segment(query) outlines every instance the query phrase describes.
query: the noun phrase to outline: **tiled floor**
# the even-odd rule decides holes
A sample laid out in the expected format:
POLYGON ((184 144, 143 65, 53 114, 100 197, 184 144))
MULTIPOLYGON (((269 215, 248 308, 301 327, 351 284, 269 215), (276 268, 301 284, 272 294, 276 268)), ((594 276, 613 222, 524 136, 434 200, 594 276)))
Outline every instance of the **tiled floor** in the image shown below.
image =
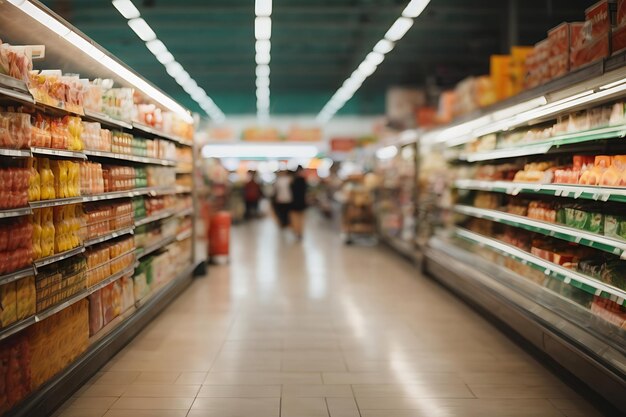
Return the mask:
POLYGON ((589 404, 464 304, 434 283, 419 276, 413 267, 385 250, 372 247, 345 246, 323 220, 311 216, 304 242, 298 243, 280 233, 269 220, 233 229, 231 266, 213 267, 208 277, 199 279, 59 411, 61 417, 418 417, 478 416, 591 417, 599 415, 589 404))

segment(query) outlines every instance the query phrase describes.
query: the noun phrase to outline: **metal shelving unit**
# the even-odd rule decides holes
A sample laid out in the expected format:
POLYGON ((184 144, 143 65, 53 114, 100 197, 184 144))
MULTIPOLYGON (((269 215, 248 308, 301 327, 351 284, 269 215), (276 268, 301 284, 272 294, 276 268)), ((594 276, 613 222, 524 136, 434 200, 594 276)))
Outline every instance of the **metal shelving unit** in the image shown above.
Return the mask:
POLYGON ((157 213, 150 216, 135 220, 135 227, 138 227, 147 224, 165 219, 174 216, 174 212, 170 210, 164 210, 162 211, 157 213))
POLYGON ((34 266, 37 268, 41 268, 48 265, 67 259, 84 252, 85 250, 84 245, 79 246, 79 247, 43 258, 34 261, 34 266))
POLYGON ((171 236, 162 239, 159 241, 143 248, 138 248, 139 253, 138 258, 142 258, 161 249, 166 246, 176 241, 176 236, 171 236))
POLYGON ((88 247, 122 236, 129 234, 133 235, 134 231, 134 227, 129 227, 110 232, 102 236, 101 236, 86 240, 83 244, 84 247, 88 247))
POLYGON ((123 154, 103 151, 85 150, 84 153, 91 159, 95 159, 99 158, 120 160, 133 162, 145 164, 165 166, 172 167, 176 166, 176 161, 165 160, 154 158, 123 154))

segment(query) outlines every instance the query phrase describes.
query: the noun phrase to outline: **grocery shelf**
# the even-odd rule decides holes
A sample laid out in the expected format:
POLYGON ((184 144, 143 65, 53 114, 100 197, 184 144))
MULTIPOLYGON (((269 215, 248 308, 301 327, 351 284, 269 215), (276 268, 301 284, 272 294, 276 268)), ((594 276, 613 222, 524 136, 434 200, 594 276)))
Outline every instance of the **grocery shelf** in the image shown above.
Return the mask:
POLYGON ((626 126, 620 125, 618 126, 606 127, 579 132, 555 136, 546 140, 539 141, 486 151, 460 154, 458 159, 473 162, 492 160, 544 154, 554 148, 570 145, 609 139, 618 139, 626 137, 626 126))
POLYGON ((185 217, 193 214, 194 212, 194 211, 193 207, 189 207, 187 208, 182 210, 175 213, 175 216, 179 218, 181 217, 185 217))
POLYGON ((150 216, 135 220, 135 227, 138 227, 143 225, 161 220, 172 216, 176 213, 170 210, 165 210, 160 212, 159 212, 150 216))
POLYGON ((152 196, 169 195, 175 194, 177 193, 177 189, 175 187, 171 186, 166 186, 164 187, 152 187, 146 188, 144 193, 136 195, 148 195, 152 196))
POLYGON ((23 208, 6 209, 0 210, 0 218, 4 218, 17 217, 32 214, 32 210, 31 207, 21 207, 23 208))
POLYGON ((12 149, 0 148, 0 156, 4 156, 8 157, 19 158, 31 157, 32 155, 30 151, 31 150, 23 149, 12 149))
POLYGON ((103 113, 95 112, 91 110, 86 109, 84 110, 85 118, 90 120, 94 122, 98 122, 107 126, 128 129, 132 129, 133 125, 128 122, 117 119, 103 113))
POLYGON ((50 156, 86 160, 87 158, 86 154, 81 151, 75 151, 55 149, 50 148, 36 147, 31 147, 31 153, 37 156, 39 155, 50 156))
POLYGON ((1 330, 0 331, 0 341, 4 340, 14 334, 19 332, 37 322, 36 316, 30 316, 25 319, 19 321, 1 330))
POLYGON ((133 122, 132 125, 135 130, 161 138, 173 141, 186 146, 193 146, 193 141, 188 140, 171 134, 165 133, 159 130, 141 123, 137 122, 133 122))
POLYGON ((561 266, 545 260, 520 249, 516 247, 488 237, 458 227, 453 230, 457 236, 495 251, 503 255, 515 259, 536 269, 544 272, 547 277, 555 278, 567 284, 582 290, 590 294, 610 299, 620 305, 626 306, 626 291, 604 283, 570 269, 565 268, 561 266))
POLYGON ((607 201, 626 202, 626 187, 613 187, 570 185, 517 182, 499 181, 465 180, 455 180, 455 187, 458 189, 496 192, 512 195, 525 194, 537 194, 554 196, 558 197, 602 201, 607 201))
POLYGON ((48 207, 52 207, 64 205, 77 204, 83 202, 83 199, 80 197, 72 197, 68 198, 64 198, 34 201, 29 202, 30 208, 35 209, 48 207))
POLYGON ((181 186, 177 185, 176 188, 176 193, 179 194, 191 193, 192 191, 192 187, 186 186, 181 186))
POLYGON ((177 166, 175 161, 166 160, 155 158, 145 157, 127 154, 116 153, 112 152, 91 150, 85 150, 84 153, 89 157, 113 159, 128 161, 146 164, 166 166, 177 166))
POLYGON ((171 288, 177 286, 180 280, 184 279, 192 274, 197 265, 192 264, 184 267, 183 271, 170 281, 157 287, 152 289, 149 294, 140 299, 135 301, 135 306, 137 309, 141 308, 162 294, 168 293, 171 288))
POLYGON ((67 259, 76 255, 84 252, 85 250, 84 246, 81 245, 73 249, 43 258, 34 261, 35 268, 40 268, 51 264, 57 262, 67 259))
POLYGON ((88 247, 97 244, 128 234, 134 234, 134 227, 126 227, 128 228, 123 228, 106 234, 101 236, 86 240, 83 244, 84 247, 88 247))
POLYGON ((177 168, 175 172, 177 173, 175 174, 181 175, 188 174, 192 174, 193 172, 193 170, 191 169, 179 169, 177 168))
POLYGON ((35 269, 31 266, 26 268, 6 274, 0 276, 0 285, 6 284, 26 277, 32 276, 36 274, 35 269))
POLYGON ((123 277, 124 276, 132 274, 137 265, 133 264, 114 274, 94 285, 90 287, 86 290, 87 295, 93 294, 95 292, 105 287, 111 283, 123 277))
POLYGON ((482 209, 470 206, 461 205, 457 205, 454 210, 459 213, 516 227, 559 239, 587 246, 607 252, 626 259, 626 241, 616 239, 561 225, 546 222, 525 217, 502 212, 497 210, 482 209))
POLYGON ((192 230, 190 229, 188 229, 177 234, 176 239, 178 241, 182 241, 191 237, 192 235, 192 230))
POLYGON ((162 239, 156 243, 143 248, 139 248, 139 253, 138 258, 141 258, 150 254, 172 243, 176 240, 176 236, 171 236, 162 239))
POLYGON ((3 74, 0 74, 0 96, 6 97, 27 103, 34 104, 34 100, 27 87, 25 82, 3 74))

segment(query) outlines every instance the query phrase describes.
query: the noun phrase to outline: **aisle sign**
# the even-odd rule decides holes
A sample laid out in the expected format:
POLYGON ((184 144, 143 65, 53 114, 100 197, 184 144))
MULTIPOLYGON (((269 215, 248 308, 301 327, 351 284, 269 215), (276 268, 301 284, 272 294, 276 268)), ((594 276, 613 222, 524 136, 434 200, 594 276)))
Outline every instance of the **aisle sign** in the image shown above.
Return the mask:
POLYGON ((287 135, 287 141, 300 142, 318 142, 322 140, 322 132, 320 128, 302 128, 294 126, 289 131, 287 135))
POLYGON ((352 151, 357 145, 357 140, 354 138, 332 138, 330 141, 330 146, 331 152, 340 152, 347 153, 352 151))
POLYGON ((280 134, 278 130, 274 128, 263 128, 256 127, 252 128, 248 128, 243 131, 242 136, 242 141, 261 142, 276 142, 281 140, 280 134))

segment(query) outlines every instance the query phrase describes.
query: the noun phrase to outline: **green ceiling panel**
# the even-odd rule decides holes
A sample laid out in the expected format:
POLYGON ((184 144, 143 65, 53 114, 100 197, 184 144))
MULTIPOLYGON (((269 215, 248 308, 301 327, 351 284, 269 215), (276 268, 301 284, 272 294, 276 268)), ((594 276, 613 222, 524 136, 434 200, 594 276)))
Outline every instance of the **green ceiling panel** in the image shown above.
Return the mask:
MULTIPOLYGON (((316 114, 400 14, 408 0, 274 0, 272 17, 271 114, 316 114)), ((446 89, 467 75, 487 73, 489 55, 506 51, 508 0, 485 0, 478 2, 463 0, 432 0, 424 14, 417 19, 413 27, 339 114, 383 114, 386 88, 393 85, 423 86, 427 77, 446 89)), ((227 115, 255 113, 254 0, 133 0, 144 17, 175 57, 227 115)), ((43 0, 47 5, 143 75, 194 111, 201 110, 167 74, 127 25, 108 0, 43 0)), ((585 8, 595 2, 587 0, 517 0, 520 43, 532 44, 542 39, 548 29, 563 21, 582 20, 585 8)))

